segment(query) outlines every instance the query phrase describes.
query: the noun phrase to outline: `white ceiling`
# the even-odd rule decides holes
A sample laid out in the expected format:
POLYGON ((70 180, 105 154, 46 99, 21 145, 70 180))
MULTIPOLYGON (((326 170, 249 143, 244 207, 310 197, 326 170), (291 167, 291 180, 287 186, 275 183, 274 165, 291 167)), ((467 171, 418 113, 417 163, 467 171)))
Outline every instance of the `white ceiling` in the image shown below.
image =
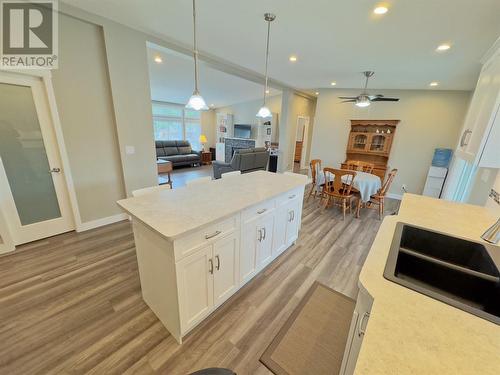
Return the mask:
MULTIPOLYGON (((375 17, 372 11, 378 1, 371 0, 198 0, 199 49, 246 68, 262 73, 263 67, 266 27, 262 13, 270 11, 278 15, 272 26, 270 76, 297 88, 308 89, 327 87, 332 80, 337 81, 337 87, 347 88, 360 87, 362 82, 361 70, 375 70, 377 74, 370 82, 371 88, 426 89, 430 81, 440 81, 439 89, 473 89, 480 67, 479 60, 500 34, 500 0, 390 0, 386 2, 390 9, 386 15, 375 17), (451 42, 452 49, 444 53, 434 51, 441 42, 451 42), (292 54, 299 56, 297 63, 290 63, 287 58, 292 54)), ((165 36, 185 44, 192 44, 191 0, 64 0, 64 2, 141 30, 165 36)))
MULTIPOLYGON (((193 92, 194 86, 194 65, 192 57, 183 56, 174 52, 169 52, 162 48, 155 48, 149 47, 148 56, 151 91, 152 99, 176 103, 186 103, 193 92), (159 64, 153 61, 155 56, 160 56, 163 61, 159 64)), ((199 89, 208 105, 214 104, 215 108, 263 98, 263 85, 246 80, 218 71, 199 63, 199 89)), ((281 92, 272 88, 269 95, 276 95, 281 92)))

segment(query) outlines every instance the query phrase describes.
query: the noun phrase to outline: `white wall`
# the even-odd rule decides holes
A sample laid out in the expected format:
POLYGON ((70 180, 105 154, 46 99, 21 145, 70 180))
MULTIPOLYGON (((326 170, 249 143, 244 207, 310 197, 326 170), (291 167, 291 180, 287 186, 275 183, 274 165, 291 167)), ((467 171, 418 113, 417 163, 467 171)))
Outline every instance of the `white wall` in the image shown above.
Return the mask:
POLYGON ((398 174, 391 188, 390 193, 401 195, 401 185, 406 184, 409 192, 421 194, 424 186, 428 168, 431 164, 434 149, 438 147, 455 148, 470 99, 470 92, 460 91, 400 90, 376 90, 376 93, 400 98, 399 102, 385 102, 374 103, 366 108, 359 108, 350 103, 341 103, 337 96, 354 96, 359 94, 359 90, 326 89, 320 90, 317 105, 311 152, 311 158, 323 159, 323 166, 339 167, 344 160, 351 119, 397 119, 401 121, 396 130, 389 163, 389 168, 398 168, 398 174))

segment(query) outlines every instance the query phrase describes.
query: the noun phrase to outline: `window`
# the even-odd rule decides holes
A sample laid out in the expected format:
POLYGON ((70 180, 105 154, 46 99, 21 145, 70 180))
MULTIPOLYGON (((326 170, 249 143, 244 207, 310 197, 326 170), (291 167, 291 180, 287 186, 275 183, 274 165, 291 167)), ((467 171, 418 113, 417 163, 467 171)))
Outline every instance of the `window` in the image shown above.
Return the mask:
POLYGON ((152 106, 154 133, 155 140, 188 140, 194 150, 201 150, 201 145, 199 139, 201 132, 201 114, 197 111, 186 109, 183 106, 175 104, 158 102, 153 102, 152 106))

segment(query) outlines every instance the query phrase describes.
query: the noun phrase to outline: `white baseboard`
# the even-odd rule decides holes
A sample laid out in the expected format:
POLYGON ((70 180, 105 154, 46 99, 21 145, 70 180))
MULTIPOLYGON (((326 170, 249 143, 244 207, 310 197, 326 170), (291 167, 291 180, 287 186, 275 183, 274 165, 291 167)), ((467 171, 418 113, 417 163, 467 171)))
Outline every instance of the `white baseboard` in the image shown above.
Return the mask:
POLYGON ((387 193, 386 196, 388 198, 399 200, 402 200, 403 196, 403 195, 391 193, 387 193))
POLYGON ((120 213, 115 215, 82 223, 79 225, 77 225, 76 231, 81 232, 96 228, 128 219, 129 217, 128 215, 124 213, 120 213))

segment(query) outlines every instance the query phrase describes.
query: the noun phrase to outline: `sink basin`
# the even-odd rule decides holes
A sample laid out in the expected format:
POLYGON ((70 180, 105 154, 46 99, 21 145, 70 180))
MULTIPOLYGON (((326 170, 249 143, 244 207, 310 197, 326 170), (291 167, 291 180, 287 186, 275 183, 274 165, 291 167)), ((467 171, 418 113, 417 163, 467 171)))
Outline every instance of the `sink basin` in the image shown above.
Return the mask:
POLYGON ((384 277, 389 280, 460 309, 500 325, 500 248, 486 244, 462 239, 404 223, 398 223, 392 243, 390 252, 384 272, 384 277))

